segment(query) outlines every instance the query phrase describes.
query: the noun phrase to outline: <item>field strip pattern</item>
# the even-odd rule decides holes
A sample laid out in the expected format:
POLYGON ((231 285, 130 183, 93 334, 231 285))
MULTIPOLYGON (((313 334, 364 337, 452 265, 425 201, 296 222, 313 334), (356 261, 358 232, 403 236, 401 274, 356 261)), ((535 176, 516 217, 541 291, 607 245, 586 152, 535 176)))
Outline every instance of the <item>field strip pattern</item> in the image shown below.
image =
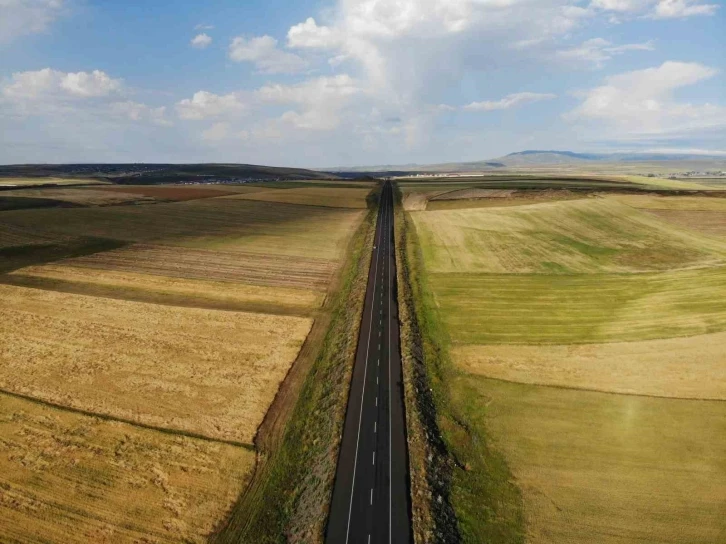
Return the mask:
POLYGON ((434 293, 454 342, 465 344, 550 344, 628 341, 696 335, 726 330, 726 306, 716 293, 726 293, 726 267, 651 274, 613 275, 546 275, 432 274, 434 293))
POLYGON ((469 373, 513 382, 591 390, 604 392, 686 399, 726 400, 726 332, 705 335, 642 341, 571 345, 458 345, 451 348, 452 357, 460 368, 469 373))
POLYGON ((336 262, 323 259, 307 258, 302 257, 186 248, 146 244, 135 244, 125 248, 62 261, 61 263, 69 266, 132 272, 169 277, 246 283, 256 285, 275 286, 325 290, 337 266, 336 262))

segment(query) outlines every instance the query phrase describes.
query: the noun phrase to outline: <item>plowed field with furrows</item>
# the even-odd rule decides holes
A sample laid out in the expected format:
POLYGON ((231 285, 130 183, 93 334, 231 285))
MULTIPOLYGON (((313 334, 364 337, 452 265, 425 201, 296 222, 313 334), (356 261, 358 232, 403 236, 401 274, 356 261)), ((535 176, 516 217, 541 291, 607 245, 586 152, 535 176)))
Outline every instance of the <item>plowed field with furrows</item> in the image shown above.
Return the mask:
POLYGON ((324 290, 337 266, 335 262, 327 260, 264 254, 219 251, 191 248, 184 248, 155 245, 136 244, 127 248, 66 260, 63 264, 79 267, 114 270, 191 279, 243 282, 248 284, 316 289, 324 290))

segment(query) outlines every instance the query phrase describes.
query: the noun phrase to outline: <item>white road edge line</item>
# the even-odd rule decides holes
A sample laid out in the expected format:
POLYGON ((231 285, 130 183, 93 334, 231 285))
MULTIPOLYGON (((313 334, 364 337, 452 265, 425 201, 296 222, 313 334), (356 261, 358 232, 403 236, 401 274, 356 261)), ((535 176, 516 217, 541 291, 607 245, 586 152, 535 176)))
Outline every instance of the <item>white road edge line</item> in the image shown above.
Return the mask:
MULTIPOLYGON (((370 339, 372 328, 373 311, 371 311, 371 316, 369 326, 369 335, 366 353, 366 358, 365 362, 363 388, 361 398, 361 405, 359 417, 359 423, 356 446, 356 453, 354 459, 354 473, 351 488, 351 493, 349 509, 349 516, 346 534, 346 544, 347 544, 349 540, 351 517, 352 519, 352 508, 354 493, 355 480, 357 468, 357 462, 360 434, 364 401, 365 393, 365 387, 367 372, 368 355, 370 348, 370 339)), ((374 274, 374 282, 373 291, 374 297, 377 283, 377 274, 374 274)), ((376 267, 377 269, 380 251, 379 248, 376 252, 376 267)), ((381 227, 383 224, 383 212, 380 216, 381 222, 381 227)), ((381 236, 379 236, 379 245, 380 241, 381 236)))

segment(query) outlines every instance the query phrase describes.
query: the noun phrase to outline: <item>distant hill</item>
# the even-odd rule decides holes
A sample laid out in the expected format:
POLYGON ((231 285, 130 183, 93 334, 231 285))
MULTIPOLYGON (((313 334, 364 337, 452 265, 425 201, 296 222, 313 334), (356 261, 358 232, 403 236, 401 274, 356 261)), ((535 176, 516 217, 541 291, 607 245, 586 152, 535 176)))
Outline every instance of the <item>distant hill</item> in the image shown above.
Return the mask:
POLYGON ((184 183, 222 181, 262 181, 282 179, 289 180, 307 179, 320 180, 339 179, 336 175, 304 169, 274 167, 240 164, 66 164, 64 165, 10 165, 0 166, 0 177, 67 178, 85 178, 109 181, 118 184, 141 184, 184 183))
POLYGON ((726 156, 720 155, 651 153, 611 153, 607 154, 585 153, 580 153, 569 151, 541 150, 526 150, 520 152, 512 153, 495 160, 509 167, 523 166, 579 164, 590 162, 652 162, 722 160, 726 160, 726 156))

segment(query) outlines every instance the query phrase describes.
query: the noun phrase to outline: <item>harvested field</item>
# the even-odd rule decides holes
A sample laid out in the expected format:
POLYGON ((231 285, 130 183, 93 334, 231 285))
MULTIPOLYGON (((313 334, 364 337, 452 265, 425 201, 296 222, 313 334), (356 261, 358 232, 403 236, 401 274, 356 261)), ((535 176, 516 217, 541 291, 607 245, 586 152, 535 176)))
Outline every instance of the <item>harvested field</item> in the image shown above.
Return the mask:
POLYGON ((135 244, 118 250, 105 252, 67 260, 61 263, 69 266, 105 270, 130 272, 178 278, 208 280, 226 282, 241 282, 253 285, 285 287, 305 289, 325 290, 337 266, 334 261, 286 256, 174 247, 157 245, 135 244))
POLYGON ((118 240, 212 249, 318 258, 328 260, 336 260, 342 257, 347 243, 363 216, 363 211, 251 201, 240 199, 213 198, 201 200, 145 206, 120 206, 97 208, 30 210, 4 212, 0 218, 0 229, 14 229, 32 233, 37 232, 40 224, 45 233, 64 236, 94 236, 118 240))
POLYGON ((468 373, 507 381, 631 394, 694 399, 726 400, 726 332, 691 337, 631 342, 576 345, 533 346, 521 345, 465 345, 452 347, 452 358, 458 366, 468 373))
POLYGON ((698 335, 726 330, 726 267, 652 274, 548 276, 544 275, 436 274, 431 276, 431 288, 453 341, 462 344, 549 344, 630 341, 698 335))
POLYGON ((491 189, 471 188, 469 189, 463 189, 450 192, 444 193, 432 198, 431 200, 450 200, 496 198, 505 198, 510 197, 516 192, 512 189, 491 189))
POLYGON ((48 185, 103 185, 110 182, 85 178, 65 178, 43 177, 0 177, 0 187, 9 186, 16 186, 21 187, 25 186, 48 185))
POLYGON ((698 232, 709 235, 715 235, 719 236, 726 235, 726 211, 695 211, 673 210, 654 210, 647 210, 654 215, 667 222, 698 232))
MULTIPOLYGON (((570 390, 493 381, 478 377, 461 376, 454 384, 454 398, 478 437, 485 433, 488 439, 475 441, 478 448, 494 447, 503 452, 523 495, 527 542, 555 544, 590 542, 620 544, 634 542, 666 542, 676 544, 709 544, 723 541, 726 531, 726 402, 677 400, 570 390)), ((469 478, 467 471, 459 471, 457 478, 469 478)), ((466 500, 455 492, 455 501, 466 500)))
POLYGON ((172 307, 0 285, 0 338, 0 388, 64 406, 135 422, 249 444, 311 327, 312 319, 172 307))
POLYGON ((254 453, 243 448, 203 440, 171 435, 56 409, 0 393, 0 524, 3 542, 46 543, 124 543, 179 542, 202 543, 231 506, 254 466, 254 453))
POLYGON ((614 195, 606 197, 638 209, 661 210, 700 211, 715 211, 726 212, 726 198, 698 196, 672 196, 650 195, 614 195))
POLYGON ((4 223, 0 217, 0 248, 7 248, 34 245, 43 245, 68 241, 75 237, 69 236, 43 232, 42 229, 35 229, 4 223))
POLYGON ((670 225, 647 213, 616 202, 604 199, 561 201, 514 208, 412 212, 421 239, 427 268, 432 272, 466 272, 567 274, 589 272, 639 272, 720 265, 726 261, 726 243, 670 225))
POLYGON ((92 205, 97 206, 127 203, 133 203, 156 202, 154 198, 146 196, 135 194, 131 192, 111 191, 104 190, 100 187, 98 188, 57 188, 25 189, 6 191, 0 192, 0 197, 39 197, 82 205, 92 205))
POLYGON ((241 194, 234 197, 236 198, 259 201, 278 202, 292 204, 330 207, 363 209, 367 207, 366 197, 370 194, 371 190, 366 188, 344 188, 296 187, 284 189, 272 189, 241 194))
POLYGON ((322 290, 317 290, 279 286, 272 287, 208 279, 191 279, 117 270, 99 269, 61 264, 51 264, 23 268, 6 277, 6 281, 51 290, 183 306, 294 315, 311 315, 322 303, 326 293, 322 290))
POLYGON ((184 201, 202 199, 235 194, 235 192, 225 190, 219 187, 211 188, 193 187, 181 185, 165 186, 132 186, 124 185, 122 186, 111 186, 99 187, 99 190, 107 191, 113 193, 120 193, 138 195, 155 199, 178 201, 184 201))
POLYGON ((441 194, 442 191, 432 191, 428 192, 406 192, 403 194, 402 203, 405 211, 422 211, 427 209, 427 205, 432 197, 441 194))

